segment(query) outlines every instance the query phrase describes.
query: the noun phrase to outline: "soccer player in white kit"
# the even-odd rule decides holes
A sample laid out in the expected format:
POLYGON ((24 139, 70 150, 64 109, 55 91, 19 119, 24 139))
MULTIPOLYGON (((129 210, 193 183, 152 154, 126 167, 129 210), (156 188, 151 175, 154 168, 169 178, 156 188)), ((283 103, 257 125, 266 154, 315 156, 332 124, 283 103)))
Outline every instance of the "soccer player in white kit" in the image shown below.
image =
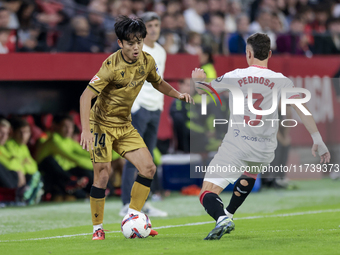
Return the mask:
MULTIPOLYGON (((277 142, 276 137, 279 123, 272 119, 279 119, 277 109, 269 115, 256 115, 250 112, 247 104, 248 98, 248 88, 252 88, 253 107, 257 110, 266 110, 272 108, 273 90, 277 90, 277 103, 280 99, 282 88, 294 88, 293 83, 286 77, 267 68, 268 60, 271 56, 270 45, 270 38, 266 34, 258 33, 252 35, 247 39, 246 52, 246 57, 249 68, 239 69, 229 72, 218 78, 210 84, 214 89, 220 92, 226 90, 226 84, 229 88, 233 86, 242 90, 244 98, 244 115, 234 115, 233 102, 234 92, 228 103, 231 111, 228 131, 217 153, 211 162, 208 169, 214 166, 214 172, 206 172, 200 196, 200 201, 208 214, 216 220, 216 226, 204 240, 220 239, 226 233, 230 233, 235 227, 233 220, 234 213, 239 208, 251 191, 255 183, 256 178, 262 167, 269 164, 273 160, 277 142), (230 202, 226 210, 219 195, 230 183, 235 184, 230 202), (223 166, 228 170, 218 172, 223 166), (248 171, 252 169, 257 169, 257 171, 248 171)), ((330 154, 322 139, 312 116, 304 114, 295 104, 291 104, 301 119, 306 128, 311 135, 313 140, 312 153, 315 158, 317 152, 321 158, 320 163, 328 163, 330 159, 330 154)), ((202 83, 207 79, 203 70, 196 68, 192 73, 192 77, 195 82, 196 88, 202 87, 202 83)), ((300 98, 299 93, 287 93, 286 98, 300 98)), ((198 93, 202 91, 197 88, 198 93)))

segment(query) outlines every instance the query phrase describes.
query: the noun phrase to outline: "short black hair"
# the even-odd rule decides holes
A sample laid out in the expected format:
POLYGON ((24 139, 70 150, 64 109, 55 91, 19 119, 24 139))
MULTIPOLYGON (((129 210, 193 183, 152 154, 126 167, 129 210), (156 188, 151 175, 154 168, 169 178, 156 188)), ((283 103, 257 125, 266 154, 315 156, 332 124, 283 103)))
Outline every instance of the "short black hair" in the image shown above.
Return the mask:
POLYGON ((61 124, 61 122, 65 120, 69 120, 73 122, 73 118, 70 115, 66 114, 56 114, 53 118, 53 123, 57 125, 61 124))
POLYGON ((261 60, 261 61, 267 59, 269 55, 270 47, 270 43, 271 45, 270 39, 267 34, 261 33, 256 33, 247 38, 247 44, 251 46, 253 50, 254 54, 254 58, 261 60))
POLYGON ((29 126, 29 124, 25 119, 17 117, 14 117, 14 118, 10 120, 11 125, 13 130, 14 131, 18 130, 23 127, 29 126))
POLYGON ((118 38, 122 43, 124 41, 122 40, 129 41, 135 37, 138 39, 141 38, 145 38, 147 33, 145 25, 143 21, 139 18, 130 18, 126 16, 119 16, 116 23, 115 24, 115 32, 118 38))

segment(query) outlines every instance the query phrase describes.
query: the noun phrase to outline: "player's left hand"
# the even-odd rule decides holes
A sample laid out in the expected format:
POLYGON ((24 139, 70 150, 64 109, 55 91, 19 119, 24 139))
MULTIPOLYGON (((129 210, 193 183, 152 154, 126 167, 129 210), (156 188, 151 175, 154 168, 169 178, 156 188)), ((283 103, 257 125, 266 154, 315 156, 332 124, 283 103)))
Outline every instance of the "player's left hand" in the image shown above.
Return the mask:
MULTIPOLYGON (((321 155, 320 156, 320 163, 329 163, 330 161, 331 156, 328 150, 327 152, 321 155)), ((313 156, 316 157, 316 153, 318 152, 318 144, 313 144, 312 151, 313 156)))
POLYGON ((187 93, 180 93, 180 94, 178 98, 179 100, 184 101, 188 103, 193 103, 194 105, 194 102, 191 96, 187 93))

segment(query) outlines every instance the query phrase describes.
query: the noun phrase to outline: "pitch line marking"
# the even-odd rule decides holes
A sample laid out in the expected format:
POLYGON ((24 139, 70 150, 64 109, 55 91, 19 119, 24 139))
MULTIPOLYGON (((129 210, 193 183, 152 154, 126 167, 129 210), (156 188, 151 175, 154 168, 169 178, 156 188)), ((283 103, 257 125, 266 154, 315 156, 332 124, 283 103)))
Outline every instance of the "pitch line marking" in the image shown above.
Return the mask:
MULTIPOLYGON (((265 218, 287 217, 292 216, 306 215, 311 214, 315 214, 333 212, 340 212, 340 209, 327 209, 329 210, 324 210, 310 211, 302 212, 290 213, 271 215, 266 215, 252 216, 236 218, 233 220, 247 220, 265 218)), ((82 233, 80 234, 67 235, 57 236, 48 237, 36 238, 25 239, 13 240, 0 240, 0 243, 9 242, 17 242, 28 241, 45 240, 63 238, 82 236, 92 235, 92 233, 82 233)), ((152 228, 155 229, 164 229, 178 227, 193 226, 214 223, 214 221, 205 221, 207 222, 186 223, 187 224, 171 225, 163 226, 152 228)), ((119 233, 122 231, 109 231, 105 233, 119 233)))

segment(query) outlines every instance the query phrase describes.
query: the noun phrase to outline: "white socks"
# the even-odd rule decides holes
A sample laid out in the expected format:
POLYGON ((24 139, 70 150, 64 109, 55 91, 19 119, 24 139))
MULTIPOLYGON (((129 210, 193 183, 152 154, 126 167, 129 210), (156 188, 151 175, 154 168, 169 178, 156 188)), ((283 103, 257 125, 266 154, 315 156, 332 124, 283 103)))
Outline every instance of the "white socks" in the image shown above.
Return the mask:
POLYGON ((128 210, 128 214, 139 214, 140 212, 136 210, 129 208, 128 210))
POLYGON ((229 218, 233 219, 233 215, 235 215, 230 213, 225 209, 225 212, 228 217, 229 218))
POLYGON ((103 224, 98 224, 100 225, 93 225, 93 232, 94 234, 97 230, 102 229, 103 229, 103 224))
POLYGON ((226 216, 224 215, 219 217, 216 223, 217 224, 227 216, 228 218, 233 219, 233 214, 229 213, 225 208, 224 212, 225 210, 226 216))
POLYGON ((216 224, 217 224, 223 220, 223 218, 224 220, 226 216, 224 215, 222 216, 220 216, 217 221, 216 224))

